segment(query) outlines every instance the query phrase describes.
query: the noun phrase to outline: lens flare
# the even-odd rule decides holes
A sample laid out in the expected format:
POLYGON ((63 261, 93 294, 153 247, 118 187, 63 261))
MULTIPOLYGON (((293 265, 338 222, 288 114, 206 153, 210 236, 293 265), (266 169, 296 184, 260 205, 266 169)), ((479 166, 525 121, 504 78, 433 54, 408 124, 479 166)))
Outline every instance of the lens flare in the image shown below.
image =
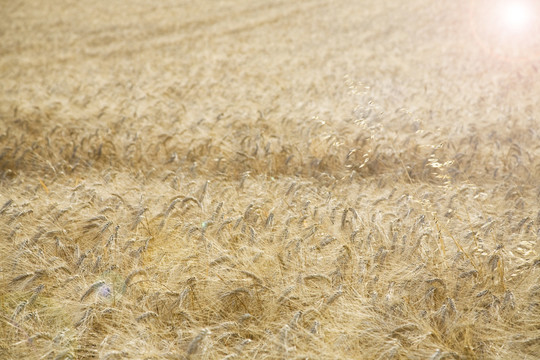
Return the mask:
POLYGON ((528 3, 523 2, 513 1, 506 1, 501 3, 499 7, 499 16, 501 17, 504 27, 508 30, 514 32, 519 32, 526 31, 531 24, 532 18, 532 10, 528 3))
POLYGON ((540 1, 536 0, 479 0, 470 3, 470 22, 472 33, 478 45, 493 57, 506 61, 515 62, 535 62, 540 60, 540 1))

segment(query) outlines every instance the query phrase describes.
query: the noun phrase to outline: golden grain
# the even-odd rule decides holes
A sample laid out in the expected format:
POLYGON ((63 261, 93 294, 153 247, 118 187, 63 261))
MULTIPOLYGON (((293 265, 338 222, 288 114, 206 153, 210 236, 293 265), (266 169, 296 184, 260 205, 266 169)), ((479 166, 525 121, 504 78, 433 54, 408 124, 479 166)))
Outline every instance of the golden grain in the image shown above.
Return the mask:
MULTIPOLYGON (((368 2, 202 1, 195 3, 166 0, 157 4, 83 1, 75 7, 52 0, 44 7, 25 2, 5 2, 0 37, 2 84, 0 88, 0 310, 0 358, 167 358, 176 359, 269 358, 424 358, 535 359, 538 352, 540 233, 540 163, 537 95, 540 82, 534 64, 521 60, 512 63, 488 53, 488 38, 480 46, 471 34, 471 2, 368 2)), ((500 36, 494 49, 505 47, 500 36)))
POLYGON ((101 287, 105 285, 105 281, 101 280, 99 280, 90 286, 81 297, 80 300, 81 302, 86 298, 94 293, 101 287))

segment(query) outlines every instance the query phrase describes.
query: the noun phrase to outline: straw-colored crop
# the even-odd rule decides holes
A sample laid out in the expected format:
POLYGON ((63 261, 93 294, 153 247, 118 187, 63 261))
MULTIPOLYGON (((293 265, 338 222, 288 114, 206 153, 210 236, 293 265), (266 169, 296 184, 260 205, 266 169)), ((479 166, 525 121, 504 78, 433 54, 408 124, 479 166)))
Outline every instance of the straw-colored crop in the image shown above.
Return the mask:
POLYGON ((239 1, 185 1, 53 0, 44 2, 1 1, 0 20, 0 359, 537 359, 540 353, 540 75, 533 45, 527 56, 500 57, 502 45, 475 29, 475 19, 483 13, 470 8, 470 1, 239 1))

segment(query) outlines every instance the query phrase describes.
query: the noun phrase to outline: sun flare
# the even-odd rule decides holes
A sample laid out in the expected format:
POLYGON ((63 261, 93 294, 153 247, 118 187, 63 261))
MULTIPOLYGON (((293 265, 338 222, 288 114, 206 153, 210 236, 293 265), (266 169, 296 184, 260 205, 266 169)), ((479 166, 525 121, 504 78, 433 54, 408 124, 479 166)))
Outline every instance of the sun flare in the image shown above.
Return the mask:
POLYGON ((540 4, 535 1, 527 0, 482 0, 470 6, 470 24, 472 33, 477 44, 481 46, 488 54, 504 61, 517 62, 533 62, 540 58, 540 4))
POLYGON ((532 23, 533 17, 533 10, 531 6, 527 2, 519 1, 506 1, 501 3, 499 7, 499 15, 506 30, 514 32, 522 32, 528 29, 532 23))

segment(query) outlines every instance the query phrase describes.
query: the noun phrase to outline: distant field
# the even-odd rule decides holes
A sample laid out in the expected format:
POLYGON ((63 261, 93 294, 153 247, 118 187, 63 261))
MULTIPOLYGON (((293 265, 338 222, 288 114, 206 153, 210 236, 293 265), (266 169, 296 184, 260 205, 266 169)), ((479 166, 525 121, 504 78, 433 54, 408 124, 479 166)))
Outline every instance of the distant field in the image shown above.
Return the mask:
POLYGON ((3 0, 0 12, 0 359, 539 359, 540 349, 540 55, 535 38, 516 40, 509 35, 498 36, 482 18, 484 2, 454 1, 262 1, 218 0, 184 1, 53 0, 42 2, 3 0))

